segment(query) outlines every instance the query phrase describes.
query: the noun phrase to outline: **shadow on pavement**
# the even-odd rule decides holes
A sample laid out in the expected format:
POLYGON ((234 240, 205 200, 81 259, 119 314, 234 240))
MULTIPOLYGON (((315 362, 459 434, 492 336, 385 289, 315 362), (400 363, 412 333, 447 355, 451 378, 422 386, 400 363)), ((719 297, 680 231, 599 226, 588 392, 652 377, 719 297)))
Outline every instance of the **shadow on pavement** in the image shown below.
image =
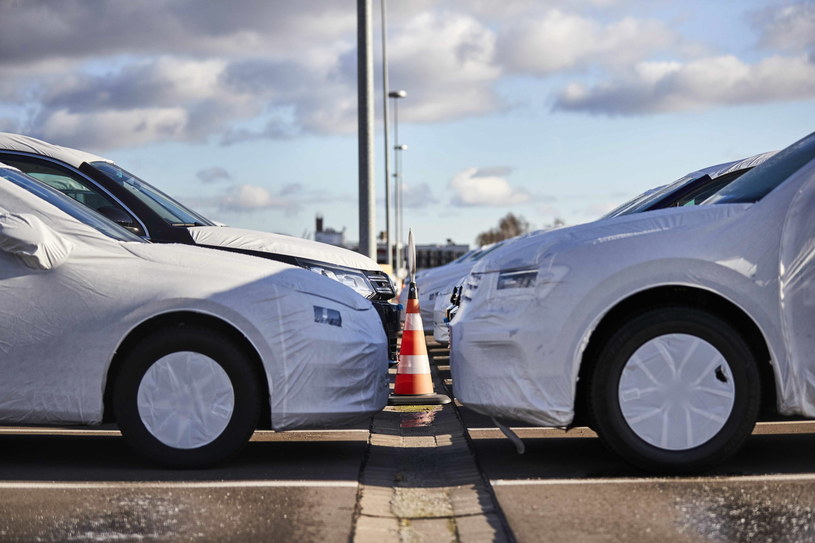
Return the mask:
POLYGON ((367 444, 366 440, 335 440, 327 441, 299 440, 251 442, 239 453, 223 465, 204 470, 166 470, 131 451, 123 437, 105 436, 82 436, 0 435, 0 481, 56 481, 60 482, 89 481, 153 481, 273 480, 285 480, 356 481, 367 444))

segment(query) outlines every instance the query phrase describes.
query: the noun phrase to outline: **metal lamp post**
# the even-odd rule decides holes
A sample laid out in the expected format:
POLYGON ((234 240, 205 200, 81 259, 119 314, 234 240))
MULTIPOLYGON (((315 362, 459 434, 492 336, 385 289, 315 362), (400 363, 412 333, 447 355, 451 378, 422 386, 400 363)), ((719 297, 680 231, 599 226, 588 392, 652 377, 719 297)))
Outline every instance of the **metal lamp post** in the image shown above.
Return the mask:
MULTIPOLYGON (((395 241, 395 273, 401 272, 403 266, 402 245, 401 216, 401 159, 398 151, 407 150, 407 145, 403 146, 399 144, 398 122, 398 100, 405 98, 407 94, 405 90, 397 90, 388 92, 388 97, 393 100, 394 148, 395 152, 396 172, 394 176, 396 182, 394 203, 395 213, 395 228, 396 232, 395 241)), ((390 252, 390 242, 387 250, 390 252)))
POLYGON ((396 173, 394 174, 395 180, 395 213, 397 270, 401 273, 404 265, 403 244, 402 246, 403 234, 403 161, 402 152, 407 150, 408 146, 404 144, 394 145, 396 173))
POLYGON ((384 238, 386 250, 386 263, 393 271, 393 255, 391 249, 392 238, 391 234, 390 215, 391 204, 390 187, 390 167, 389 158, 390 154, 389 133, 389 128, 388 124, 389 118, 389 85, 388 68, 387 45, 387 27, 386 0, 381 0, 381 18, 383 93, 384 155, 385 180, 384 191, 385 217, 385 233, 384 238))
POLYGON ((376 257, 374 168, 373 157, 374 128, 373 83, 371 0, 357 0, 357 64, 358 106, 358 150, 359 180, 359 252, 367 256, 376 257))

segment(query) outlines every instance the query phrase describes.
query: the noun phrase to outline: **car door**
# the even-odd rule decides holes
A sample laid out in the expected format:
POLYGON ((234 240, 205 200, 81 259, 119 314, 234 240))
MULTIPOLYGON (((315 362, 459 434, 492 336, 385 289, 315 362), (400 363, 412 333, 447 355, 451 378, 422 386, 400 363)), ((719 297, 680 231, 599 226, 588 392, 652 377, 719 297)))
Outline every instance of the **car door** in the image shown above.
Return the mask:
POLYGON ((787 354, 787 374, 782 385, 782 394, 787 402, 794 404, 809 416, 815 416, 815 331, 815 212, 815 161, 812 161, 795 175, 807 177, 791 201, 786 214, 781 240, 779 273, 780 285, 780 313, 787 354))
MULTIPOLYGON (((0 203, 0 306, 4 314, 0 322, 0 420, 6 423, 95 423, 101 420, 103 383, 107 365, 116 347, 121 319, 116 312, 116 291, 121 290, 120 273, 101 273, 100 263, 107 253, 91 249, 83 238, 95 237, 88 229, 77 224, 75 233, 54 230, 47 217, 20 204, 13 191, 2 191, 0 203)), ((118 267, 128 255, 121 250, 108 260, 118 267)))

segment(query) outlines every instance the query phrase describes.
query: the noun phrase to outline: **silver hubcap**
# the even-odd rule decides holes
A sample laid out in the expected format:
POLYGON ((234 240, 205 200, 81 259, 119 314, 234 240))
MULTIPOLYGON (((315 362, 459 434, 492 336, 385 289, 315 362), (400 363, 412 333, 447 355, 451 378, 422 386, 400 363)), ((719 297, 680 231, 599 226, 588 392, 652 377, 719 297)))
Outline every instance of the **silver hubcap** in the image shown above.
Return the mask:
POLYGON ((637 436, 653 446, 667 450, 687 450, 706 443, 721 431, 731 414, 735 397, 735 385, 729 365, 720 352, 708 342, 695 336, 683 334, 669 334, 654 338, 641 346, 626 363, 619 384, 619 402, 624 419, 637 436))
POLYGON ((228 425, 234 410, 234 390, 228 376, 221 366, 212 359, 199 353, 189 352, 176 352, 160 358, 146 372, 138 388, 137 404, 140 417, 147 430, 158 440, 168 446, 181 449, 191 449, 203 446, 217 439, 228 425))

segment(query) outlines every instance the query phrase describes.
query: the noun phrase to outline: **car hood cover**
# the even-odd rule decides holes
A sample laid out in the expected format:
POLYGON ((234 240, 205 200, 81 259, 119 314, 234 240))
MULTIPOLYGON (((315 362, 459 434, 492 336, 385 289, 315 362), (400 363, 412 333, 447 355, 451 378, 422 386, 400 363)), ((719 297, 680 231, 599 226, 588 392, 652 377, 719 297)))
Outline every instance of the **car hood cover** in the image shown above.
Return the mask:
POLYGON ((487 272, 503 270, 536 268, 541 265, 551 256, 556 255, 573 248, 586 245, 598 245, 623 238, 646 237, 670 230, 699 228, 707 224, 715 224, 724 218, 740 213, 749 205, 724 205, 722 206, 698 206, 690 208, 675 208, 622 216, 569 227, 546 231, 514 240, 477 263, 473 268, 472 272, 487 272))
POLYGON ((201 226, 188 229, 196 244, 214 247, 226 247, 243 250, 277 254, 313 260, 335 265, 364 270, 375 270, 379 269, 378 265, 370 258, 350 250, 319 242, 286 235, 225 226, 201 226))

